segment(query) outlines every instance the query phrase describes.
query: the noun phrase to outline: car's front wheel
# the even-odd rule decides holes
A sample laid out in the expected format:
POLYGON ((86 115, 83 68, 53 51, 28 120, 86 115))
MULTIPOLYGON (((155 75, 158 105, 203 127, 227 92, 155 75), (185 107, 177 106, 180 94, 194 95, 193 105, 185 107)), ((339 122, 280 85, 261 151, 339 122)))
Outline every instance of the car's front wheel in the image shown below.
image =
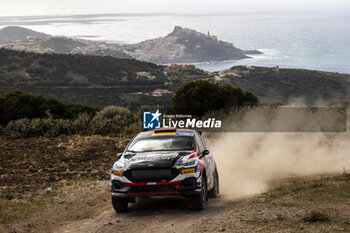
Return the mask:
POLYGON ((201 192, 192 196, 192 206, 194 210, 203 210, 205 207, 207 199, 207 181, 206 177, 202 177, 202 179, 201 192))
POLYGON ((123 212, 127 211, 128 205, 128 199, 124 198, 113 197, 112 195, 112 201, 113 207, 116 212, 123 212))

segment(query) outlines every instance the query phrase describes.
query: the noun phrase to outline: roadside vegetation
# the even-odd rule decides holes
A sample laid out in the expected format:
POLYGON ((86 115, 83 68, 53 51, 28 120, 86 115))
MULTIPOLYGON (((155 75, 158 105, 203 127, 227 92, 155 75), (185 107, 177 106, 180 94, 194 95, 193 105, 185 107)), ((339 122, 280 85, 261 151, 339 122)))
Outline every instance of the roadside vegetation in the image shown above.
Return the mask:
POLYGON ((198 81, 193 81, 186 84, 182 87, 177 90, 175 95, 173 99, 173 111, 178 113, 189 114, 196 116, 202 116, 206 113, 214 111, 218 111, 222 110, 227 112, 232 108, 238 108, 246 106, 251 106, 249 107, 257 106, 259 103, 258 98, 250 92, 243 92, 240 88, 236 88, 231 85, 220 85, 216 83, 209 82, 208 80, 196 80, 198 81))
POLYGON ((259 102, 256 96, 249 92, 243 92, 240 88, 235 88, 229 85, 220 85, 204 80, 192 81, 177 90, 173 99, 173 108, 169 109, 159 105, 151 106, 144 105, 139 107, 137 111, 132 112, 130 109, 120 106, 107 106, 100 110, 96 108, 74 104, 64 104, 57 100, 52 98, 48 99, 19 91, 12 91, 0 97, 0 115, 2 116, 0 122, 0 133, 4 135, 17 138, 43 136, 48 137, 55 137, 61 135, 91 135, 98 134, 102 135, 133 134, 142 130, 142 112, 146 110, 160 110, 164 113, 179 113, 192 114, 193 116, 202 117, 206 112, 227 111, 231 108, 239 108, 247 106, 257 106, 259 102))

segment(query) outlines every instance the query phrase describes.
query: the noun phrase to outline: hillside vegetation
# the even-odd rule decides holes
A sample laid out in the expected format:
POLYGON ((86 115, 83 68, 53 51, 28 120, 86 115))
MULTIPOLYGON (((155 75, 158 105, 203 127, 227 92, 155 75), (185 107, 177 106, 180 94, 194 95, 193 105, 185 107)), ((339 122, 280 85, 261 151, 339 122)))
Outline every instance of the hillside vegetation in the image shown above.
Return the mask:
POLYGON ((166 73, 163 66, 131 59, 124 59, 107 56, 97 56, 62 54, 41 54, 3 49, 0 49, 0 95, 16 89, 38 95, 57 99, 65 103, 73 103, 102 108, 109 105, 117 105, 127 107, 134 112, 142 105, 159 105, 170 108, 172 104, 172 95, 165 95, 161 97, 152 96, 153 91, 157 89, 164 89, 175 91, 189 81, 203 79, 221 84, 230 84, 243 90, 251 92, 258 97, 260 102, 279 102, 284 103, 295 102, 295 98, 300 98, 311 104, 318 103, 326 103, 339 100, 350 100, 350 75, 300 69, 283 69, 239 66, 218 72, 209 73, 191 66, 183 66, 177 67, 166 73))
POLYGON ((54 97, 66 103, 78 103, 91 106, 103 107, 108 105, 117 104, 137 109, 143 103, 148 104, 150 103, 155 104, 170 105, 171 99, 158 98, 137 94, 130 94, 140 92, 151 92, 155 89, 165 87, 164 83, 168 81, 167 77, 163 74, 163 67, 150 63, 143 62, 131 59, 122 59, 105 56, 93 56, 58 54, 40 54, 16 51, 4 49, 0 49, 0 94, 16 89, 47 97, 54 97), (137 72, 147 72, 153 78, 142 77, 138 77, 137 72))
POLYGON ((23 40, 28 39, 26 38, 31 37, 35 36, 36 37, 47 36, 46 34, 31 30, 26 28, 14 26, 10 26, 8 27, 2 28, 0 31, 0 44, 10 42, 10 41, 23 40))
POLYGON ((258 96, 259 100, 263 102, 279 102, 283 103, 294 102, 296 97, 309 104, 322 103, 338 100, 350 100, 350 75, 336 73, 299 69, 281 69, 261 67, 253 67, 237 66, 224 71, 220 72, 222 82, 228 82, 235 86, 242 88, 243 90, 250 91, 258 96))

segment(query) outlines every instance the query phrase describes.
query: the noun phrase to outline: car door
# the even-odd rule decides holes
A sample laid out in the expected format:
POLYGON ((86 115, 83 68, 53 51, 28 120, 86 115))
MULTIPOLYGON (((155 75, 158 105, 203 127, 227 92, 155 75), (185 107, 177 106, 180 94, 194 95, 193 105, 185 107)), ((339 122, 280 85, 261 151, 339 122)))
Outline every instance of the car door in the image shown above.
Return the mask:
MULTIPOLYGON (((208 152, 210 153, 204 156, 203 157, 203 158, 205 162, 207 174, 208 190, 212 188, 214 185, 214 176, 215 166, 215 162, 212 155, 210 151, 208 152)), ((200 135, 196 134, 196 137, 199 150, 200 154, 202 154, 204 150, 208 150, 207 148, 204 140, 200 135)))

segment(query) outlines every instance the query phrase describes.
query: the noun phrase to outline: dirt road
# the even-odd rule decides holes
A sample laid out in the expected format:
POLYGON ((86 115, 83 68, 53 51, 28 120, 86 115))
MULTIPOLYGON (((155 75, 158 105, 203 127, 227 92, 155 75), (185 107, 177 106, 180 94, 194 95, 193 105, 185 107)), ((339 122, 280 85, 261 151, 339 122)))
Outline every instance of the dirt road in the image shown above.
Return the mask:
POLYGON ((131 204, 130 209, 127 213, 117 214, 113 210, 110 199, 108 187, 108 181, 91 181, 75 186, 69 186, 58 191, 54 202, 48 205, 44 209, 33 214, 28 218, 13 223, 0 226, 0 232, 147 232, 278 232, 339 232, 350 231, 350 176, 345 174, 340 176, 314 179, 294 179, 279 186, 266 193, 240 199, 235 199, 225 196, 209 200, 206 210, 198 212, 191 209, 190 201, 183 198, 152 198, 138 199, 136 204, 131 204), (302 219, 313 209, 327 214, 329 218, 324 221, 306 222, 302 219))
POLYGON ((242 144, 244 148, 256 148, 252 151, 238 150, 236 156, 225 160, 230 149, 219 144, 212 147, 216 155, 216 159, 219 163, 223 194, 215 199, 210 199, 205 210, 200 212, 193 211, 189 200, 182 198, 158 198, 138 199, 136 204, 131 204, 129 213, 116 214, 112 207, 109 190, 108 172, 115 159, 115 153, 123 149, 128 137, 75 136, 50 139, 39 138, 21 139, 0 138, 0 157, 2 165, 0 172, 0 232, 119 232, 276 232, 350 232, 350 176, 345 169, 343 175, 302 177, 290 179, 280 179, 286 172, 306 175, 313 171, 320 174, 324 171, 334 170, 338 167, 348 168, 349 139, 336 143, 327 139, 325 143, 319 140, 305 142, 305 138, 299 138, 276 144, 276 138, 266 138, 262 141, 259 137, 246 138, 239 134, 235 140, 219 140, 224 144, 239 148, 238 144, 242 144), (299 156, 291 157, 284 153, 283 161, 279 160, 280 151, 286 151, 290 154, 299 156), (272 179, 277 179, 279 184, 271 184, 272 179), (260 189, 261 184, 266 185, 269 189, 260 189), (267 154, 267 148, 275 148, 275 152, 270 150, 267 154), (244 198, 237 198, 238 193, 244 195, 244 198), (308 145, 305 149, 299 145, 308 145), (229 192, 237 196, 228 196, 229 192), (293 163, 299 166, 288 166, 293 163), (268 142, 273 141, 273 146, 268 142))

